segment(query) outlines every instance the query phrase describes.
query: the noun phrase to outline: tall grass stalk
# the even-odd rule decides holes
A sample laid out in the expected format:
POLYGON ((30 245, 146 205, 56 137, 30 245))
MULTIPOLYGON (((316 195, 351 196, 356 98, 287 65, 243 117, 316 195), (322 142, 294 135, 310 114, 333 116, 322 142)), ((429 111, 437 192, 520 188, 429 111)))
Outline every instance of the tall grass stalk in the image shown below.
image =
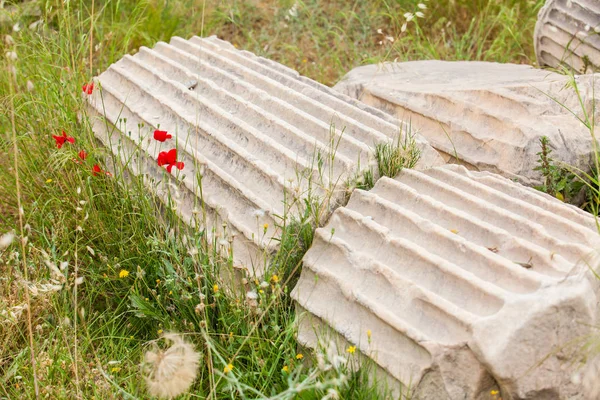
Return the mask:
MULTIPOLYGON (((30 358, 33 374, 34 391, 36 399, 39 399, 39 385, 36 372, 36 361, 34 339, 32 323, 31 306, 32 305, 28 287, 29 279, 29 267, 27 261, 27 257, 26 244, 29 236, 25 234, 24 221, 24 212, 21 194, 21 184, 19 170, 19 152, 17 138, 17 131, 15 117, 15 110, 14 97, 16 94, 16 84, 15 80, 16 74, 16 68, 9 60, 8 65, 8 81, 10 101, 10 121, 13 147, 15 187, 17 204, 20 239, 22 262, 22 270, 23 280, 22 285, 27 307, 26 306, 27 322, 27 330, 29 341, 30 358)), ((9 270, 12 276, 13 271, 11 267, 9 270)))

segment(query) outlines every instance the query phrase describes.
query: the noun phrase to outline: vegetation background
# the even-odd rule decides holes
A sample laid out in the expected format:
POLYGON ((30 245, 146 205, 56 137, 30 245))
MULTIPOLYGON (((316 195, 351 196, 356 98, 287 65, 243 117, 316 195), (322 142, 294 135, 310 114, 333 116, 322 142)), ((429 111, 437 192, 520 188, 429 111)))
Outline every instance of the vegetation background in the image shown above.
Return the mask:
POLYGON ((0 252, 0 398, 96 399, 148 397, 139 367, 148 343, 167 331, 181 332, 201 352, 199 375, 191 391, 181 398, 385 398, 389 394, 375 389, 370 365, 364 364, 354 374, 347 366, 359 360, 349 351, 346 363, 326 371, 309 365, 294 338, 294 308, 288 296, 302 254, 310 244, 315 221, 308 216, 285 229, 280 253, 264 282, 250 281, 240 293, 225 292, 216 272, 230 263, 207 244, 202 232, 189 232, 167 207, 157 214, 158 206, 135 179, 128 186, 115 177, 93 175, 89 164, 105 165, 103 149, 96 146, 84 113, 81 87, 125 54, 174 36, 215 35, 251 52, 278 61, 324 84, 333 85, 354 66, 382 61, 432 59, 535 63, 532 32, 542 0, 371 0, 294 1, 290 0, 45 1, 0 1, 0 235, 15 230, 16 239, 0 252), (52 136, 64 131, 76 139, 76 144, 57 149, 52 136), (85 165, 72 162, 82 148, 89 154, 85 165))

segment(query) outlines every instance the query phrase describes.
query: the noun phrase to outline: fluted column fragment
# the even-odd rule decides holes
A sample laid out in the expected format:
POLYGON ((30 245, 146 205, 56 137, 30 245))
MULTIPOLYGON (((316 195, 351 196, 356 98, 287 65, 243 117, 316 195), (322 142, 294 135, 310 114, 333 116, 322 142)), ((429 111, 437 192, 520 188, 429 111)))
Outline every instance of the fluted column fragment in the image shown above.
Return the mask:
MULTIPOLYGON (((392 140, 403 129, 402 122, 302 76, 289 68, 235 48, 230 44, 213 37, 184 39, 174 36, 169 43, 159 42, 151 49, 143 46, 135 55, 126 55, 97 78, 96 89, 88 98, 89 111, 95 135, 133 174, 142 175, 149 190, 160 197, 186 221, 206 231, 211 240, 227 254, 233 253, 234 265, 244 267, 260 275, 268 256, 277 247, 281 217, 288 212, 294 213, 307 196, 333 196, 331 204, 343 196, 345 181, 373 163, 372 149, 375 144, 392 140), (186 165, 181 171, 174 167, 170 173, 156 163, 159 153, 177 148, 177 161, 186 165), (168 131, 174 138, 161 142, 153 140, 153 132, 158 129, 168 131)), ((438 153, 420 137, 416 137, 425 165, 442 163, 438 153)))
POLYGON ((538 14, 538 19, 534 33, 534 38, 537 61, 540 66, 546 66, 557 68, 565 66, 580 74, 594 72, 600 72, 600 3, 596 0, 548 0, 538 14))
POLYGON ((597 322, 598 282, 590 270, 598 270, 598 236, 594 219, 588 214, 546 195, 494 174, 469 171, 462 166, 450 165, 421 171, 404 169, 395 179, 381 178, 371 191, 355 190, 347 206, 336 209, 327 225, 317 230, 312 246, 304 257, 302 274, 292 294, 299 308, 299 340, 304 346, 333 348, 348 358, 371 358, 382 383, 405 394, 409 387, 413 397, 422 400, 490 399, 491 390, 508 399, 579 398, 580 388, 570 381, 577 366, 577 347, 597 322), (356 353, 346 350, 356 345, 356 353))

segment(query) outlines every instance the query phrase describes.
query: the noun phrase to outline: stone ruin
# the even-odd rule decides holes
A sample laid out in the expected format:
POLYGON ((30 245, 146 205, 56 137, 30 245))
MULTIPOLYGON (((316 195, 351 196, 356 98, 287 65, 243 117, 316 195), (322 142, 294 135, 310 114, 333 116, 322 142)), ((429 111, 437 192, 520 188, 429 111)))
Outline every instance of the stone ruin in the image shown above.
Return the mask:
MULTIPOLYGON (((489 172, 474 172, 457 165, 439 166, 457 158, 470 168, 493 171, 530 183, 540 179, 533 171, 537 139, 544 132, 564 161, 580 166, 588 160, 590 142, 557 105, 540 94, 540 90, 560 89, 565 82, 554 75, 524 67, 479 64, 470 88, 451 76, 453 67, 464 75, 466 64, 457 63, 450 67, 437 62, 406 63, 385 88, 381 80, 346 80, 336 88, 392 112, 392 116, 317 83, 277 63, 238 49, 214 37, 175 39, 124 57, 96 79, 99 89, 86 99, 95 135, 131 174, 142 176, 149 191, 174 208, 186 223, 206 230, 216 242, 230 247, 236 265, 259 277, 276 246, 278 215, 284 214, 283 201, 306 199, 310 185, 319 188, 316 195, 333 195, 329 223, 317 230, 293 296, 298 308, 298 340, 307 347, 356 345, 360 358, 373 360, 377 374, 400 396, 409 384, 414 399, 489 399, 491 389, 499 391, 503 399, 583 399, 580 388, 570 379, 577 367, 576 344, 598 322, 598 281, 591 277, 590 267, 595 267, 598 238, 594 217, 544 194, 489 172), (380 178, 371 191, 354 190, 347 207, 338 207, 346 189, 335 186, 372 166, 374 144, 392 141, 405 127, 395 116, 407 117, 424 134, 415 136, 422 158, 416 170, 405 170, 395 178, 380 178), (160 152, 176 147, 185 167, 170 174, 156 164, 160 152), (162 144, 151 139, 154 129, 167 130, 174 138, 162 144), (390 91, 401 97, 407 114, 399 113, 390 91), (437 129, 440 125, 455 142, 450 148, 437 129)), ((573 97, 559 91, 560 99, 573 106, 573 97)), ((584 106, 589 106, 589 94, 583 89, 584 106)))
POLYGON ((534 35, 534 41, 538 65, 556 68, 566 67, 580 73, 600 72, 600 2, 596 0, 548 0, 539 13, 534 35))
MULTIPOLYGON (((529 185, 541 183, 541 172, 534 170, 538 163, 541 136, 548 136, 554 159, 586 170, 593 156, 592 138, 589 131, 573 114, 583 117, 583 110, 566 76, 522 65, 481 62, 416 61, 363 66, 353 69, 334 88, 405 121, 410 121, 447 160, 453 160, 474 169, 494 172, 529 185)), ((591 112, 594 100, 600 102, 600 83, 595 75, 575 77, 587 114, 591 112)), ((600 108, 596 107, 597 118, 600 118, 600 108)))
POLYGON ((599 240, 594 217, 549 196, 490 173, 470 172, 461 166, 452 165, 423 171, 403 170, 396 179, 380 178, 371 191, 355 190, 347 206, 336 210, 325 227, 317 229, 313 243, 303 260, 302 276, 291 295, 297 303, 300 321, 298 339, 303 345, 313 348, 330 345, 344 350, 350 343, 356 345, 361 355, 374 360, 379 377, 399 395, 409 386, 414 397, 421 400, 490 399, 491 390, 499 390, 503 399, 575 399, 580 391, 570 380, 578 365, 571 361, 596 320, 598 284, 590 272, 590 266, 596 263, 599 240))
MULTIPOLYGON (((173 37, 169 44, 161 42, 152 49, 142 47, 134 56, 126 55, 97 78, 100 88, 87 99, 95 135, 134 174, 143 176, 150 191, 167 201, 176 201, 178 214, 187 222, 196 225, 200 207, 206 211, 205 220, 200 221, 201 226, 213 228, 220 239, 231 240, 235 266, 246 266, 252 274, 261 275, 266 255, 275 250, 279 233, 277 215, 284 216, 284 196, 328 195, 326 190, 334 190, 332 205, 344 195, 343 182, 373 164, 372 145, 395 139, 402 125, 398 120, 307 78, 284 66, 235 48, 230 44, 213 37, 205 39, 194 37, 189 40, 173 37), (179 160, 184 162, 185 169, 171 176, 156 164, 158 153, 174 147, 178 148, 179 160), (173 134, 172 141, 161 143, 152 140, 153 131, 159 128, 173 134), (222 233, 222 223, 227 225, 227 238, 222 233), (309 184, 315 188, 316 193, 308 193, 309 184)), ((444 161, 423 138, 416 136, 422 155, 422 166, 439 165, 444 161)))

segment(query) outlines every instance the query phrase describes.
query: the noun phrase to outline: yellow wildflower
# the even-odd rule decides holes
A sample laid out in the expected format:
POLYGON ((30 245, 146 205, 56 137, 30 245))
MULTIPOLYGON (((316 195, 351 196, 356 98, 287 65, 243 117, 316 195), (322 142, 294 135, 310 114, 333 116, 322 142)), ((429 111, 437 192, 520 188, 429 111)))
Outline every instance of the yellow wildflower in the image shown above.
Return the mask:
POLYGON ((46 183, 51 183, 53 180, 49 178, 46 180, 46 183))
POLYGON ((347 348, 347 352, 351 354, 354 354, 356 350, 356 346, 350 346, 347 348))
POLYGON ((493 390, 489 393, 493 396, 495 396, 499 394, 499 391, 495 390, 493 390))
POLYGON ((271 279, 274 283, 278 283, 280 281, 280 277, 279 279, 278 275, 273 275, 271 278, 271 279))
POLYGON ((303 357, 303 354, 300 353, 296 355, 296 359, 300 360, 303 359, 304 355, 303 357))
POLYGON ((234 367, 230 362, 228 365, 224 367, 224 373, 228 373, 232 371, 234 367))
POLYGON ((129 276, 129 272, 127 270, 123 269, 119 272, 119 278, 127 278, 125 277, 129 276))
POLYGON ((160 328, 157 332, 159 335, 163 333, 163 330, 161 329, 160 328))
POLYGON ((113 367, 111 370, 112 373, 115 373, 120 371, 122 369, 119 367, 113 367))
POLYGON ((263 226, 264 231, 266 232, 269 226, 268 222, 267 224, 266 222, 263 226))
POLYGON ((369 328, 366 333, 367 333, 368 340, 369 339, 371 339, 372 333, 372 332, 369 328))
POLYGON ((283 367, 282 370, 282 371, 287 373, 288 371, 289 373, 289 369, 287 365, 283 367))
POLYGON ((218 284, 214 284, 213 287, 213 292, 216 293, 219 291, 219 287, 218 284))

